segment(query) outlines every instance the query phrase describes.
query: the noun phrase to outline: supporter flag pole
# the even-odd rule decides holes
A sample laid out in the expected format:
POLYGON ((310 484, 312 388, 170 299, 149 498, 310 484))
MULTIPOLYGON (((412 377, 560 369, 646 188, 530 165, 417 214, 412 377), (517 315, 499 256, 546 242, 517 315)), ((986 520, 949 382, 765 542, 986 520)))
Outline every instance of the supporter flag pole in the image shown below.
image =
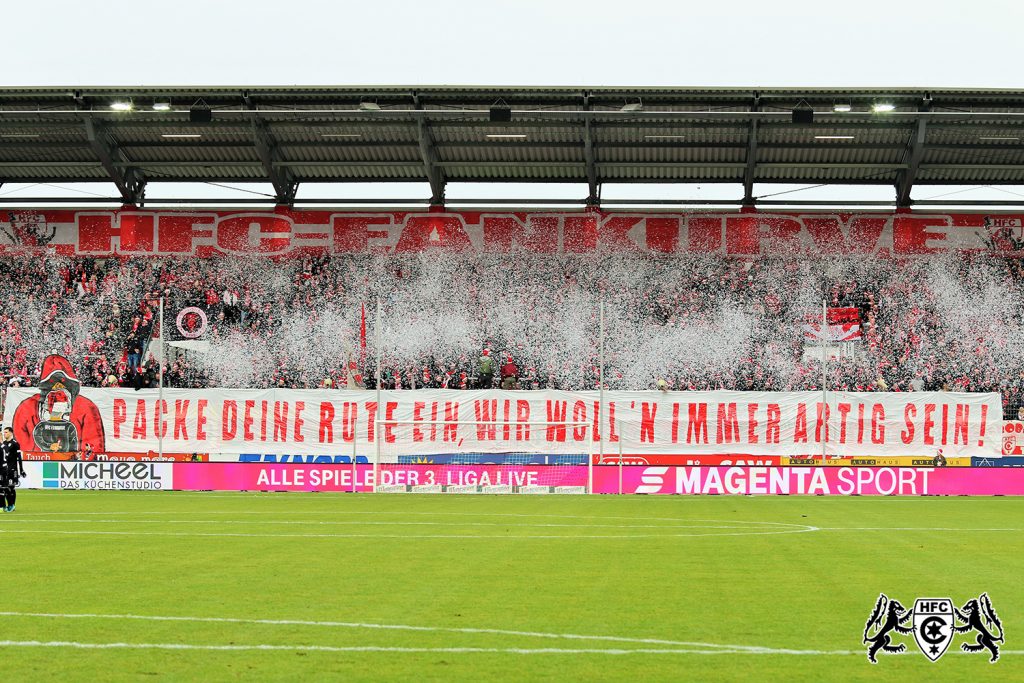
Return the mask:
MULTIPOLYGON (((162 295, 159 300, 160 357, 159 359, 158 378, 159 407, 156 420, 161 421, 165 405, 163 395, 165 352, 164 311, 164 304, 165 300, 162 295)), ((163 433, 165 429, 159 424, 157 425, 158 445, 158 451, 160 459, 163 460, 163 433)))
POLYGON ((620 438, 618 442, 618 453, 619 457, 618 468, 618 492, 621 496, 623 492, 623 450, 622 439, 620 438))
POLYGON ((822 319, 821 323, 822 337, 822 394, 823 398, 822 413, 823 428, 822 439, 822 463, 824 466, 827 455, 826 449, 828 430, 828 420, 827 413, 828 409, 827 396, 827 352, 828 348, 827 344, 830 336, 827 321, 827 306, 826 299, 822 299, 822 319))
POLYGON ((378 479, 381 449, 380 445, 381 439, 381 422, 380 418, 382 414, 381 401, 381 366, 382 362, 381 339, 381 302, 378 297, 376 307, 375 340, 376 368, 375 372, 376 384, 376 401, 377 407, 374 437, 376 450, 373 471, 373 490, 376 490, 378 479))
POLYGON ((358 419, 353 417, 353 432, 351 462, 351 475, 352 479, 351 492, 356 494, 357 490, 357 476, 358 478, 357 461, 358 444, 357 431, 358 419))
POLYGON ((367 350, 367 333, 365 303, 361 303, 360 326, 360 367, 365 371, 366 356, 367 350))
MULTIPOLYGON (((603 462, 604 456, 604 391, 605 383, 604 379, 605 361, 605 302, 602 296, 599 308, 599 367, 598 371, 599 387, 599 405, 598 420, 599 442, 599 462, 603 462)), ((588 454, 588 482, 587 493, 593 493, 593 460, 592 455, 588 454)))

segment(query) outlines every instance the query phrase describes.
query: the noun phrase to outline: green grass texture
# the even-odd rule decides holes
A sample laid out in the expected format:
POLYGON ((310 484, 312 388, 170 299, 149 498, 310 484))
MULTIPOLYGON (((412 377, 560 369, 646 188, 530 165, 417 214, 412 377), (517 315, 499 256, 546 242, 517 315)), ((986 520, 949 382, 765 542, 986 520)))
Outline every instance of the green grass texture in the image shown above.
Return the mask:
POLYGON ((564 496, 24 491, 15 512, 0 514, 0 553, 3 563, 0 656, 7 681, 257 680, 533 681, 538 680, 729 681, 1024 680, 1024 500, 1015 498, 564 496), (959 635, 946 655, 933 664, 921 654, 911 636, 896 636, 908 648, 905 654, 880 654, 878 664, 868 663, 861 635, 880 592, 911 606, 917 597, 949 597, 959 606, 987 591, 1007 633, 999 662, 958 649, 975 635, 959 635))

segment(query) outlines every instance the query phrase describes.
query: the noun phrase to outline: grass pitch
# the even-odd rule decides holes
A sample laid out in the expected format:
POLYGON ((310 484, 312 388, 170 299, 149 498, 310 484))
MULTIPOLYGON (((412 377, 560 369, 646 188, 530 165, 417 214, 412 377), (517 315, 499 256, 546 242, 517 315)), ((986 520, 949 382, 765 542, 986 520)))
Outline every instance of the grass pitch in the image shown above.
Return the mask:
POLYGON ((20 492, 17 512, 0 516, 0 548, 4 569, 0 654, 8 680, 272 680, 733 680, 759 677, 769 680, 1024 680, 1024 590, 1022 580, 1024 499, 999 498, 610 497, 76 492, 20 492), (907 636, 909 654, 881 655, 878 665, 868 664, 860 636, 880 591, 911 605, 916 597, 950 597, 959 605, 987 590, 1008 634, 1000 661, 991 666, 985 657, 952 650, 935 664, 926 659, 907 636))

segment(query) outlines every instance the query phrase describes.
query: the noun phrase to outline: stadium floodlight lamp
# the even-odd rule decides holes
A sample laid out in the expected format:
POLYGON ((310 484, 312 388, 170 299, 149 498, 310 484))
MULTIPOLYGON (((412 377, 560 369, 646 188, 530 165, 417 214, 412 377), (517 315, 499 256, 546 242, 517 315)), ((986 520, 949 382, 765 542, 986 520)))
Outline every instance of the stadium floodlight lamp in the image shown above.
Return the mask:
POLYGON ((374 102, 360 102, 359 109, 365 111, 382 111, 380 105, 374 102))
POLYGON ((134 107, 131 101, 116 101, 110 104, 110 108, 116 111, 127 112, 132 111, 134 107))
POLYGON ((852 105, 848 103, 838 103, 833 105, 833 111, 837 113, 846 113, 852 111, 852 105))
POLYGON ((166 101, 157 101, 152 104, 152 109, 155 111, 171 111, 171 106, 170 102, 166 101))
POLYGON ((872 108, 875 113, 882 113, 891 112, 895 110, 896 106, 890 103, 875 103, 872 108))

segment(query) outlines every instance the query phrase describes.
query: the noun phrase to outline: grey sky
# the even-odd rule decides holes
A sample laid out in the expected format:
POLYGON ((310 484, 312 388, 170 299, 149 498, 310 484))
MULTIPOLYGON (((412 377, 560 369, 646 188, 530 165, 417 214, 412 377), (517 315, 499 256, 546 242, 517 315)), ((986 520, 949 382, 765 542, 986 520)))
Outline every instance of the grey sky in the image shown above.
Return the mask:
POLYGON ((423 85, 604 85, 876 87, 918 86, 1022 88, 1020 65, 1024 57, 1024 2, 1007 0, 887 0, 829 3, 819 0, 704 2, 637 0, 622 2, 513 0, 504 2, 443 0, 419 1, 373 0, 369 2, 230 0, 179 0, 175 2, 39 0, 4 3, 1 15, 5 29, 0 49, 0 85, 348 85, 352 84, 423 85))
POLYGON ((412 84, 676 85, 1020 87, 1024 3, 1007 0, 864 0, 836 3, 805 0, 765 2, 716 2, 516 0, 501 2, 443 0, 347 2, 316 0, 178 0, 174 2, 42 0, 3 3, 2 82, 7 85, 412 84))

